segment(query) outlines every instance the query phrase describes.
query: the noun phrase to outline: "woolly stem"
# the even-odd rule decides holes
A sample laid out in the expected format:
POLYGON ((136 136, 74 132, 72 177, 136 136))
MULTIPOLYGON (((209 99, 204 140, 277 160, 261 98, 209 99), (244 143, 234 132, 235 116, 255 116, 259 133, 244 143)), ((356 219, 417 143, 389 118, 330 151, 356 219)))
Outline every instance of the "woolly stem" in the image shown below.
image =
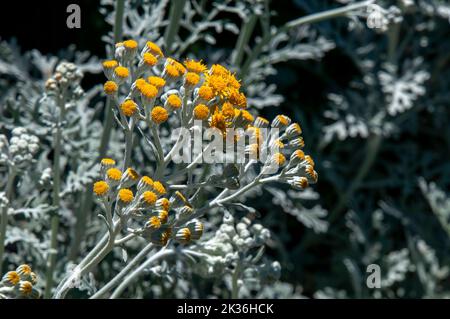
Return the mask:
MULTIPOLYGON (((107 151, 112 129, 113 121, 112 101, 110 97, 107 97, 104 124, 104 126, 99 153, 101 158, 105 156, 107 151)), ((125 0, 116 0, 115 14, 114 35, 114 42, 117 43, 121 41, 122 37, 124 9, 125 0)))
POLYGON ((179 30, 180 22, 183 12, 185 5, 186 0, 173 0, 172 3, 169 16, 169 24, 166 30, 165 35, 165 41, 167 53, 169 55, 172 53, 172 49, 175 37, 179 30))
POLYGON ((250 18, 246 20, 243 26, 237 41, 235 49, 232 56, 232 63, 237 69, 240 65, 244 56, 245 48, 248 43, 251 36, 254 30, 258 17, 257 15, 253 14, 250 18))
POLYGON ((44 295, 45 300, 50 298, 53 285, 53 276, 56 266, 57 248, 57 238, 59 226, 60 202, 60 190, 61 178, 60 167, 61 147, 62 133, 61 124, 64 118, 65 112, 65 97, 63 97, 59 104, 59 119, 57 124, 53 142, 54 147, 53 170, 53 198, 52 205, 56 210, 51 219, 51 231, 50 248, 48 254, 46 280, 44 295))
POLYGON ((154 247, 152 243, 148 243, 127 265, 111 280, 89 299, 97 299, 101 298, 114 287, 121 282, 122 279, 144 258, 154 247))
MULTIPOLYGON (((8 219, 8 208, 7 206, 2 209, 0 229, 0 276, 2 273, 3 257, 5 249, 5 244, 6 234, 8 219)), ((14 183, 14 179, 16 175, 16 171, 14 168, 10 168, 7 182, 5 190, 7 200, 9 201, 11 198, 14 183)))
POLYGON ((163 248, 162 249, 150 257, 142 264, 135 270, 123 280, 123 281, 116 289, 111 296, 111 300, 112 299, 118 298, 127 287, 142 274, 144 270, 148 267, 154 262, 160 259, 170 255, 174 254, 174 250, 170 250, 163 248))

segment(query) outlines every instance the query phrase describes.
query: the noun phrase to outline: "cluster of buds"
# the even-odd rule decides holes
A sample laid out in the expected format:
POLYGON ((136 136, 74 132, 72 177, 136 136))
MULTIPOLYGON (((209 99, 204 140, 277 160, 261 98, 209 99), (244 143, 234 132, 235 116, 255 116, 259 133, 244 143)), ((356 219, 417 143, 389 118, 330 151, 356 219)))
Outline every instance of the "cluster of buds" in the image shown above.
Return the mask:
MULTIPOLYGON (((238 262, 243 266, 242 269, 257 268, 261 266, 251 253, 266 245, 270 238, 270 231, 258 223, 254 223, 250 217, 243 217, 237 224, 232 214, 226 214, 220 227, 210 239, 195 246, 195 251, 201 252, 203 257, 200 261, 195 270, 198 274, 204 277, 214 277, 221 276, 229 270, 234 268, 238 262)), ((273 269, 277 268, 275 263, 273 269)))
POLYGON ((38 290, 34 287, 37 283, 37 275, 34 273, 29 265, 24 264, 17 267, 16 271, 10 271, 5 274, 2 278, 0 285, 0 299, 35 299, 39 298, 40 294, 38 290))
POLYGON ((54 73, 51 78, 46 81, 45 86, 46 91, 48 95, 59 97, 66 96, 68 100, 75 100, 82 96, 84 92, 80 85, 80 83, 83 77, 83 73, 79 70, 75 64, 66 62, 61 62, 56 68, 54 73), (69 94, 72 96, 67 96, 69 94))
POLYGON ((137 222, 139 227, 134 231, 156 245, 165 246, 170 238, 182 244, 187 244, 200 238, 203 232, 203 224, 197 221, 192 221, 182 226, 178 226, 180 218, 189 214, 192 212, 192 207, 181 192, 177 191, 168 199, 168 192, 165 186, 159 181, 154 180, 148 176, 142 176, 132 168, 129 168, 124 172, 117 168, 115 160, 107 158, 101 159, 101 172, 103 179, 93 184, 93 191, 98 199, 107 205, 111 206, 113 202, 116 202, 116 214, 128 221, 130 217, 137 222))
POLYGON ((367 25, 369 28, 374 29, 380 32, 386 32, 391 25, 400 23, 403 19, 402 12, 399 8, 395 6, 390 6, 387 10, 378 5, 374 3, 367 7, 367 25))
POLYGON ((9 165, 17 169, 21 169, 25 168, 30 165, 33 161, 35 155, 39 149, 39 140, 36 136, 29 134, 26 129, 21 127, 17 127, 12 130, 12 135, 9 141, 5 135, 0 135, 0 165, 9 165))

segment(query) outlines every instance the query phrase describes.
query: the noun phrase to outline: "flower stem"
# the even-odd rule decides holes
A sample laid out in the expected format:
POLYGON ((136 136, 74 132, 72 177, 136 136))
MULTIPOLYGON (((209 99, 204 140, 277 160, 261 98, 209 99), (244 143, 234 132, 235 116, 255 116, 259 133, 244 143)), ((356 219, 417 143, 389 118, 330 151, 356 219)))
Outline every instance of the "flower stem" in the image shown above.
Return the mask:
POLYGON ((162 249, 150 257, 142 264, 135 270, 123 280, 123 281, 116 289, 111 296, 111 300, 112 299, 118 298, 121 294, 138 276, 142 274, 142 272, 154 262, 160 259, 173 254, 175 253, 175 251, 171 249, 167 249, 163 248, 162 249))
MULTIPOLYGON (((108 97, 106 101, 105 117, 104 122, 104 127, 102 135, 100 148, 99 153, 101 158, 105 156, 107 151, 112 129, 113 121, 112 100, 108 97)), ((114 42, 116 43, 121 41, 122 37, 124 14, 124 8, 125 0, 116 0, 115 14, 114 35, 114 42)))
MULTIPOLYGON (((1 218, 0 231, 0 276, 2 273, 3 257, 5 249, 5 244, 6 232, 8 220, 8 207, 4 207, 2 210, 1 218)), ((14 179, 16 175, 16 172, 14 168, 10 168, 7 182, 5 191, 7 200, 10 200, 12 193, 14 183, 14 179)))
POLYGON ((244 55, 245 48, 248 43, 251 36, 254 30, 256 23, 258 19, 258 15, 254 14, 245 21, 237 41, 235 49, 232 56, 232 64, 237 70, 242 62, 244 55))
POLYGON ((179 30, 180 22, 183 12, 185 5, 186 0, 173 0, 170 10, 169 19, 169 24, 166 30, 165 35, 165 42, 166 46, 167 54, 172 54, 172 49, 175 37, 179 30))
POLYGON ((56 211, 51 219, 51 231, 50 248, 48 254, 46 279, 46 283, 44 297, 46 299, 50 298, 53 285, 53 275, 56 267, 57 247, 57 238, 59 226, 60 202, 60 167, 61 145, 62 134, 61 123, 64 117, 64 98, 60 105, 60 111, 59 120, 57 124, 56 131, 54 138, 54 147, 53 170, 53 200, 52 204, 56 211))
POLYGON ((129 262, 127 266, 122 269, 117 275, 89 299, 97 299, 101 298, 121 281, 130 271, 132 269, 154 248, 153 244, 149 243, 129 262))

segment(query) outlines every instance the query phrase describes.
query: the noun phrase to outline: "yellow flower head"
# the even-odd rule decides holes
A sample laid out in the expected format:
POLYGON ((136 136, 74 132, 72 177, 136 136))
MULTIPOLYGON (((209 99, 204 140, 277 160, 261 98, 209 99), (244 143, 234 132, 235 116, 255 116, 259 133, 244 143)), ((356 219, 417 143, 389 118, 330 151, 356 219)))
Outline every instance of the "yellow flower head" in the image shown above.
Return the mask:
POLYGON ((18 266, 16 270, 16 272, 20 275, 30 275, 32 271, 31 267, 27 264, 23 264, 19 266, 18 266))
POLYGON ((226 119, 232 119, 233 118, 235 114, 233 105, 231 103, 225 102, 222 106, 222 113, 226 119))
POLYGON ((304 158, 305 161, 309 163, 308 164, 312 166, 313 168, 315 165, 315 164, 311 156, 310 155, 306 155, 304 158))
POLYGON ((150 53, 151 53, 158 56, 163 57, 164 57, 164 55, 162 51, 158 45, 150 41, 149 40, 146 44, 146 46, 150 53))
POLYGON ((93 187, 93 191, 97 196, 101 196, 105 195, 108 191, 109 189, 109 185, 104 181, 99 181, 95 183, 94 183, 93 187))
POLYGON ((299 188, 303 189, 307 188, 309 184, 307 178, 303 177, 298 178, 295 182, 295 186, 299 187, 299 188))
POLYGON ((122 172, 118 169, 116 168, 111 168, 107 170, 106 173, 107 178, 114 181, 118 181, 120 180, 122 176, 122 172))
POLYGON ((152 218, 151 216, 148 222, 148 225, 153 229, 159 229, 161 227, 161 223, 162 224, 160 219, 156 216, 152 216, 152 218))
POLYGON ((133 201, 134 197, 133 192, 129 189, 120 189, 118 193, 118 197, 120 201, 127 204, 133 201))
POLYGON ((159 244, 164 246, 165 245, 166 245, 172 234, 172 231, 169 227, 167 230, 161 233, 160 237, 159 244))
POLYGON ((305 167, 305 171, 307 175, 311 178, 313 178, 315 174, 314 167, 312 165, 308 165, 305 167))
POLYGON ((200 87, 198 91, 198 96, 202 99, 207 101, 211 100, 214 96, 214 92, 213 92, 212 88, 206 85, 204 85, 200 87))
POLYGON ((113 166, 116 165, 116 161, 112 159, 108 158, 103 158, 101 161, 101 165, 105 167, 113 166))
POLYGON ((119 66, 114 69, 114 71, 115 75, 120 78, 123 79, 127 78, 129 76, 129 72, 128 68, 121 66, 119 66))
POLYGON ((20 285, 19 291, 24 295, 28 295, 31 294, 32 290, 33 290, 33 286, 32 286, 31 282, 27 281, 23 281, 20 285))
POLYGON ((209 109, 206 105, 202 104, 198 104, 194 109, 193 111, 194 117, 195 119, 204 120, 208 118, 209 114, 209 109))
POLYGON ((180 72, 178 70, 174 65, 170 64, 166 64, 165 69, 165 74, 166 74, 171 78, 176 78, 180 76, 180 72))
POLYGON ((120 107, 124 115, 130 117, 137 113, 138 108, 137 104, 132 100, 129 99, 122 103, 120 107))
POLYGON ((148 99, 152 99, 156 97, 158 93, 158 89, 154 86, 150 84, 147 83, 141 84, 143 82, 140 82, 139 87, 137 86, 140 91, 142 95, 143 96, 148 99))
POLYGON ((168 221, 168 212, 165 210, 163 210, 159 212, 158 217, 163 225, 164 224, 168 221))
POLYGON ((102 64, 105 69, 113 69, 117 67, 118 66, 118 62, 115 60, 107 60, 102 63, 102 64))
POLYGON ((247 100, 244 94, 240 92, 236 89, 230 89, 229 92, 228 100, 234 105, 240 108, 246 108, 247 106, 247 100))
POLYGON ((267 119, 262 117, 258 116, 255 121, 255 123, 254 123, 256 127, 267 127, 270 123, 267 119))
POLYGON ((174 59, 172 58, 167 58, 166 61, 169 64, 174 66, 179 73, 181 75, 185 73, 186 73, 186 68, 180 63, 174 59))
POLYGON ((167 104, 171 107, 175 109, 179 109, 182 105, 182 101, 181 99, 178 95, 174 94, 170 95, 169 95, 167 99, 167 104))
POLYGON ((207 78, 207 85, 211 87, 215 95, 218 95, 222 97, 226 96, 227 93, 228 79, 220 75, 212 75, 207 78))
POLYGON ((142 194, 142 197, 145 203, 149 205, 154 205, 156 203, 157 197, 157 196, 154 192, 150 191, 147 191, 142 194))
POLYGON ((185 66, 189 72, 193 72, 198 74, 203 72, 206 70, 206 66, 200 61, 190 60, 186 60, 184 63, 185 66))
POLYGON ((143 56, 143 62, 147 65, 151 67, 155 66, 157 64, 158 60, 152 53, 146 52, 143 56))
POLYGON ((132 180, 135 181, 139 178, 139 175, 136 170, 132 169, 133 168, 128 168, 125 173, 126 173, 126 176, 132 180))
POLYGON ((146 176, 144 176, 141 178, 141 182, 145 185, 148 186, 153 187, 154 182, 153 181, 150 177, 146 176))
POLYGON ((192 87, 198 84, 200 80, 200 76, 196 73, 192 72, 187 72, 185 76, 185 84, 186 86, 190 86, 192 87))
POLYGON ((153 189, 159 194, 162 195, 166 194, 166 190, 162 184, 161 182, 157 181, 155 181, 153 185, 153 189))
POLYGON ((176 234, 176 239, 181 243, 185 244, 189 242, 190 242, 191 238, 191 232, 189 228, 181 228, 176 234))
POLYGON ((227 123, 226 119, 221 112, 217 112, 213 114, 210 121, 210 127, 213 127, 219 129, 222 133, 226 133, 227 123))
POLYGON ((284 127, 288 126, 291 122, 291 119, 288 117, 284 115, 277 115, 273 121, 272 123, 272 127, 284 127))
POLYGON ((118 85, 113 81, 106 81, 104 85, 104 92, 109 95, 115 94, 118 90, 118 85))
POLYGON ((156 76, 152 76, 148 77, 148 82, 152 85, 159 89, 163 87, 166 83, 166 82, 163 78, 156 76))
POLYGON ((160 106, 157 106, 153 108, 151 112, 151 118, 154 123, 159 124, 166 122, 168 118, 168 113, 166 109, 160 106))
POLYGON ((285 164, 286 160, 285 156, 283 154, 279 153, 275 153, 273 156, 273 160, 275 164, 276 163, 279 166, 283 166, 285 164))
POLYGON ((286 129, 286 133, 291 136, 296 136, 301 134, 302 132, 302 130, 299 124, 297 123, 293 123, 286 129))
POLYGON ((229 74, 228 79, 228 84, 231 88, 239 90, 241 86, 240 82, 237 80, 233 74, 229 74))
POLYGON ((274 141, 274 145, 281 149, 285 147, 284 143, 279 139, 278 139, 274 141))
POLYGON ((210 74, 213 75, 218 75, 222 76, 227 77, 229 76, 230 72, 227 68, 219 64, 214 64, 210 69, 210 74))
POLYGON ((162 208, 166 211, 168 211, 170 206, 170 201, 166 198, 162 198, 158 200, 156 204, 157 204, 157 206, 162 208))
POLYGON ((296 159, 303 160, 305 159, 305 155, 303 151, 301 150, 296 150, 296 152, 295 150, 291 156, 291 159, 296 159))
POLYGON ((129 50, 136 50, 138 46, 138 43, 134 40, 125 40, 127 41, 123 41, 122 43, 125 48, 129 50))
POLYGON ((6 280, 8 284, 14 286, 18 284, 20 280, 20 278, 19 274, 15 271, 10 271, 5 274, 3 278, 5 278, 2 280, 6 280))
POLYGON ((243 118, 245 122, 250 123, 252 123, 254 121, 254 117, 251 114, 251 113, 245 110, 242 110, 242 112, 240 114, 242 118, 243 118))

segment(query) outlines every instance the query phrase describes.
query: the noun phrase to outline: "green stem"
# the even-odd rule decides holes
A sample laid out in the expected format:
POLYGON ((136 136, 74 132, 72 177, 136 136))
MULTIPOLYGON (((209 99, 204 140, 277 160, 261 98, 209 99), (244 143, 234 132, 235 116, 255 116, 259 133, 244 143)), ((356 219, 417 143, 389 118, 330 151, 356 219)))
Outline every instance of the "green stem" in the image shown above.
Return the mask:
POLYGON ((241 63, 244 56, 245 48, 248 43, 253 32, 258 19, 257 15, 253 14, 250 18, 246 20, 243 26, 240 34, 236 43, 236 46, 232 56, 232 64, 238 69, 241 63))
POLYGON ((164 154, 159 136, 158 130, 157 129, 154 125, 150 124, 151 125, 150 129, 153 136, 154 142, 155 145, 158 153, 158 163, 156 171, 155 176, 158 180, 162 177, 164 165, 164 154))
POLYGON ((255 48, 253 48, 252 52, 245 62, 243 66, 239 75, 241 79, 244 79, 246 75, 247 75, 252 63, 260 54, 263 50, 265 46, 269 44, 273 37, 279 34, 284 33, 288 31, 293 28, 298 27, 302 25, 315 23, 329 19, 344 16, 350 12, 364 7, 374 2, 373 0, 369 0, 358 3, 352 4, 339 8, 313 14, 300 18, 291 21, 287 23, 277 30, 275 34, 270 33, 264 36, 255 48))
MULTIPOLYGON (((0 231, 0 276, 2 273, 3 257, 5 249, 5 242, 6 234, 8 219, 8 207, 4 207, 2 210, 1 218, 0 231)), ((12 195, 13 187, 14 183, 14 179, 16 175, 16 172, 14 168, 10 168, 8 179, 5 190, 6 196, 7 199, 10 200, 12 195)))
POLYGON ((48 265, 46 277, 46 285, 44 294, 44 298, 46 299, 50 298, 53 285, 53 275, 56 267, 57 247, 57 238, 59 226, 60 202, 60 167, 61 145, 62 134, 61 123, 64 117, 64 98, 60 105, 60 113, 54 138, 54 147, 53 170, 53 206, 56 211, 51 219, 51 230, 50 249, 48 253, 48 265))
MULTIPOLYGON (((106 103, 105 117, 104 122, 104 126, 99 153, 100 157, 101 158, 105 156, 107 151, 112 129, 113 123, 112 101, 108 96, 106 103)), ((124 10, 125 0, 116 0, 115 14, 114 35, 114 42, 117 43, 122 40, 123 25, 124 15, 124 10)))
POLYGON ((238 283, 239 277, 241 270, 241 262, 240 259, 237 263, 237 264, 232 276, 232 286, 231 299, 238 299, 239 297, 239 287, 238 283))
POLYGON ((172 50, 174 42, 175 37, 178 32, 180 25, 180 21, 182 17, 185 4, 186 0, 173 0, 172 3, 169 16, 169 24, 166 30, 165 35, 165 41, 167 53, 168 55, 172 54, 172 50))
POLYGON ((124 132, 125 136, 125 152, 123 166, 122 168, 124 173, 129 166, 131 161, 131 154, 133 143, 133 139, 134 121, 132 118, 131 121, 130 128, 128 129, 124 132))

